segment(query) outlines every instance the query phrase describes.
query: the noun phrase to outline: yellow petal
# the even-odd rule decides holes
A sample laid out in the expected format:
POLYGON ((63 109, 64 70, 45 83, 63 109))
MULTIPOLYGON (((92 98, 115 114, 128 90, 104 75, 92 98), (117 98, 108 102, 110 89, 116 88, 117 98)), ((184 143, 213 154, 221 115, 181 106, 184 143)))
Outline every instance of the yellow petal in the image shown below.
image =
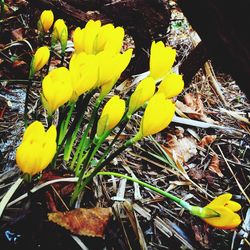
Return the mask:
POLYGON ((107 42, 111 39, 112 39, 113 32, 115 28, 114 28, 113 24, 107 24, 103 26, 100 29, 96 38, 95 45, 95 52, 98 53, 104 50, 104 48, 107 42))
POLYGON ((106 43, 104 49, 104 50, 108 50, 114 53, 119 53, 121 50, 123 43, 123 41, 125 33, 123 28, 121 27, 116 27, 112 32, 112 34, 110 34, 110 38, 109 39, 106 43))
POLYGON ((131 114, 132 114, 138 109, 154 95, 155 89, 155 82, 153 78, 151 77, 147 77, 139 83, 134 92, 131 96, 129 102, 129 108, 128 113, 131 114))
POLYGON ((37 121, 35 121, 29 125, 26 130, 23 137, 23 141, 29 141, 39 140, 45 136, 45 132, 44 127, 41 122, 37 121))
POLYGON ((125 112, 125 101, 121 99, 120 98, 119 96, 115 95, 107 102, 103 109, 102 113, 100 117, 100 124, 98 121, 97 131, 100 131, 96 134, 101 137, 101 133, 111 130, 119 123, 125 112), (105 123, 105 130, 103 127, 105 123), (106 122, 103 121, 105 120, 106 122))
POLYGON ((223 206, 232 198, 232 194, 228 193, 224 193, 226 194, 223 194, 217 197, 206 206, 210 208, 213 209, 213 207, 223 206))
POLYGON ((158 41, 160 42, 152 42, 150 54, 150 76, 151 76, 156 80, 163 78, 165 75, 169 73, 174 63, 176 55, 176 50, 171 48, 164 45, 162 41, 158 41))
POLYGON ((70 74, 67 68, 63 67, 61 67, 51 71, 43 80, 42 85, 43 95, 46 100, 47 104, 49 107, 48 113, 49 111, 53 112, 58 108, 64 104, 69 101, 73 93, 73 87, 72 89, 70 74))
POLYGON ((241 205, 238 203, 234 201, 228 200, 230 201, 226 202, 225 207, 233 211, 234 212, 236 212, 240 210, 241 209, 241 205))
POLYGON ((75 51, 77 53, 83 52, 84 50, 83 44, 84 38, 83 29, 82 31, 80 27, 77 27, 73 33, 73 39, 75 51))
POLYGON ((158 93, 163 93, 167 99, 170 98, 177 96, 179 94, 180 94, 184 87, 184 82, 181 75, 173 73, 172 74, 168 74, 162 81, 159 86, 158 93))
POLYGON ((229 209, 225 207, 220 207, 222 206, 216 207, 216 206, 212 208, 221 215, 219 216, 221 217, 205 218, 203 219, 205 222, 214 227, 222 229, 232 229, 236 227, 241 223, 241 219, 239 215, 233 212, 229 209))
POLYGON ((44 32, 48 32, 48 31, 52 25, 54 21, 54 15, 52 11, 50 10, 44 10, 41 15, 40 17, 41 23, 43 27, 44 32))
POLYGON ((150 135, 152 135, 159 132, 167 127, 172 120, 175 112, 175 104, 173 104, 170 100, 166 100, 163 94, 155 94, 149 101, 144 113, 142 120, 140 129, 144 137, 150 135))
POLYGON ((45 64, 47 64, 48 61, 50 56, 50 51, 48 47, 46 46, 42 46, 44 47, 40 47, 36 52, 34 56, 34 58, 32 62, 32 66, 34 70, 34 72, 35 72, 39 71, 42 67, 43 68, 45 64))

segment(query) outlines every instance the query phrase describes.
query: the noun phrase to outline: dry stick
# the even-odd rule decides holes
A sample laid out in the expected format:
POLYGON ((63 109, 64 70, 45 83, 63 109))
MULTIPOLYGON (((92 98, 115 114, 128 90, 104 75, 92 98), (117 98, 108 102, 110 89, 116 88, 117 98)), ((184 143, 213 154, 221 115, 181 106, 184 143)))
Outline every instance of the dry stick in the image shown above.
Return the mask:
POLYGON ((245 197, 250 204, 250 200, 248 196, 245 192, 241 185, 237 179, 233 171, 224 155, 219 145, 217 145, 218 149, 219 149, 222 156, 226 164, 235 180, 240 190, 245 197))

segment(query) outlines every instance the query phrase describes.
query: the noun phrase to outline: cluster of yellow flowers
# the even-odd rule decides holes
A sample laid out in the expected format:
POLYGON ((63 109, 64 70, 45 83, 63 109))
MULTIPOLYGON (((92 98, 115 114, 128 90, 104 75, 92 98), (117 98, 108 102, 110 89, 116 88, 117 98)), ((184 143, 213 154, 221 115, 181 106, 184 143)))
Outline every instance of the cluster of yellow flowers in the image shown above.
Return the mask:
MULTIPOLYGON (((47 112, 48 116, 52 116, 55 111, 63 105, 70 103, 75 105, 79 97, 98 89, 100 93, 97 102, 98 106, 111 90, 131 61, 132 55, 132 48, 121 53, 124 39, 124 29, 110 24, 102 25, 100 21, 90 20, 84 28, 77 27, 73 34, 73 39, 75 51, 71 57, 68 68, 63 66, 52 70, 43 78, 41 96, 42 102, 47 112)), ((111 131, 121 122, 125 116, 128 121, 134 113, 142 107, 146 106, 138 132, 130 141, 135 142, 146 136, 152 135, 166 128, 173 118, 175 111, 175 105, 173 98, 181 92, 184 86, 182 76, 173 72, 172 68, 176 57, 176 51, 160 42, 152 42, 149 63, 149 75, 139 83, 129 99, 128 109, 124 101, 117 95, 112 96, 104 106, 97 124, 95 139, 102 138, 97 144, 102 142, 111 131)), ((42 123, 35 121, 25 131, 22 143, 17 149, 16 158, 17 164, 23 172, 32 176, 40 172, 47 167, 55 155, 57 150, 56 139, 57 135, 55 126, 51 125, 46 133, 42 123)), ((50 49, 52 50, 57 41, 61 44, 62 55, 64 55, 68 38, 68 29, 63 19, 57 19, 54 24, 52 33, 51 48, 44 46, 37 50, 31 63, 31 77, 48 63, 50 56, 50 49)), ((233 212, 241 207, 230 201, 229 195, 223 198, 217 198, 207 206, 220 216, 203 219, 208 223, 216 227, 229 228, 237 226, 240 222, 239 216, 233 212)), ((54 16, 52 11, 46 10, 41 15, 38 25, 39 34, 46 34, 54 23, 54 16)), ((198 210, 193 209, 192 213, 198 215, 198 210)), ((93 154, 87 151, 87 158, 93 154)), ((89 163, 90 158, 85 162, 89 163)))

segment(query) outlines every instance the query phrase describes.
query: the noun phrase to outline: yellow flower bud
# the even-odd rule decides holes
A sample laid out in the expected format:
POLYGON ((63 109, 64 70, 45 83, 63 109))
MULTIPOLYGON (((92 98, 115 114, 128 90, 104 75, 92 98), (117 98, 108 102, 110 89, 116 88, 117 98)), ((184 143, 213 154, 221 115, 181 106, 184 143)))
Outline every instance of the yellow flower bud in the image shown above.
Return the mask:
POLYGON ((63 19, 58 19, 54 24, 52 35, 52 47, 59 39, 60 44, 61 44, 62 51, 64 54, 67 45, 68 35, 68 29, 63 19))
POLYGON ((162 41, 157 42, 153 41, 151 46, 150 55, 150 76, 154 78, 156 80, 162 79, 165 75, 169 73, 174 63, 176 55, 176 50, 166 46, 166 48, 162 41))
POLYGON ((92 89, 95 87, 98 77, 98 64, 97 57, 94 55, 87 55, 86 53, 82 52, 81 53, 73 55, 70 61, 69 70, 70 71, 73 90, 73 95, 71 99, 75 102, 77 100, 79 96, 92 89))
POLYGON ((52 115, 55 110, 61 106, 69 101, 72 96, 73 92, 73 89, 71 83, 70 73, 68 69, 64 67, 59 67, 49 72, 49 74, 43 79, 42 84, 42 96, 41 94, 43 104, 46 109, 47 109, 49 117, 51 115, 52 115))
POLYGON ((31 68, 32 74, 33 74, 38 71, 42 68, 43 68, 45 64, 47 64, 48 61, 50 56, 50 51, 48 47, 47 46, 43 46, 38 49, 37 50, 32 60, 31 64, 31 68))
POLYGON ((213 210, 219 214, 221 216, 217 217, 207 218, 203 218, 204 221, 210 225, 217 228, 224 229, 232 229, 236 227, 241 223, 241 219, 239 215, 234 212, 236 212, 241 209, 241 205, 237 202, 231 201, 232 196, 233 195, 229 193, 225 193, 217 197, 211 202, 207 205, 205 207, 213 210))
POLYGON ((39 30, 41 32, 46 32, 44 33, 48 32, 54 21, 54 15, 52 11, 50 10, 44 10, 41 15, 39 20, 40 24, 40 25, 38 25, 38 30, 41 24, 42 30, 39 30))
POLYGON ((109 93, 112 88, 128 65, 132 57, 132 49, 128 50, 122 54, 114 54, 109 51, 105 51, 101 52, 97 55, 99 63, 99 76, 97 84, 97 87, 101 87, 101 91, 100 96, 104 97, 105 96, 109 93))
POLYGON ((77 27, 73 34, 73 40, 76 54, 77 53, 84 52, 88 54, 93 54, 95 53, 94 49, 95 43, 96 38, 101 26, 101 22, 99 20, 97 21, 89 20, 91 21, 88 21, 84 29, 77 27))
POLYGON ((173 73, 169 74, 164 78, 160 84, 158 89, 158 93, 163 93, 167 99, 170 98, 177 96, 179 94, 180 94, 184 87, 184 82, 182 76, 182 75, 181 75, 173 73))
POLYGON ((128 111, 129 115, 131 115, 138 109, 142 106, 154 95, 155 91, 155 82, 153 78, 151 77, 147 77, 139 83, 134 92, 131 96, 129 102, 129 107, 128 111))
POLYGON ((143 137, 157 133, 166 128, 172 120, 175 112, 175 104, 168 100, 164 98, 166 97, 162 94, 155 94, 149 101, 146 108, 141 122, 140 129, 139 133, 141 137, 143 137))
POLYGON ((102 136, 105 132, 110 131, 119 123, 125 112, 125 101, 121 99, 120 98, 118 95, 115 95, 107 102, 103 109, 102 113, 98 122, 97 129, 97 135, 98 137, 102 136))
POLYGON ((22 142, 17 149, 16 154, 16 159, 17 165, 23 173, 28 174, 32 176, 40 172, 46 168, 52 160, 56 152, 56 138, 57 134, 56 127, 53 125, 49 128, 47 132, 45 132, 44 127, 40 121, 36 121, 29 125, 24 134, 22 142))

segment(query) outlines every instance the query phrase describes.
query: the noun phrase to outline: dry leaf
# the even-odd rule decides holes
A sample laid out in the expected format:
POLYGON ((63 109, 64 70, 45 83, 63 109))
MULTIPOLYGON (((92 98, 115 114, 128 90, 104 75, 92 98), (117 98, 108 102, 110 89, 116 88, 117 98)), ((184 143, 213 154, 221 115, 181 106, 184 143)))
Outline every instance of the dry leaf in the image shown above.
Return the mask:
POLYGON ((183 138, 177 139, 177 137, 173 135, 172 134, 172 138, 168 141, 167 140, 168 145, 167 147, 172 153, 176 154, 177 158, 183 163, 187 162, 190 158, 197 154, 197 144, 196 140, 192 137, 188 136, 183 138))
POLYGON ((24 31, 23 28, 19 28, 17 29, 16 29, 11 32, 12 36, 13 39, 16 40, 23 40, 24 31))
POLYGON ((176 102, 176 107, 181 111, 184 113, 188 114, 188 117, 192 119, 197 119, 206 122, 216 124, 217 122, 210 118, 205 114, 205 109, 200 95, 198 93, 195 97, 193 94, 187 94, 184 96, 184 100, 185 104, 179 101, 176 102))
POLYGON ((53 222, 61 226, 70 231, 74 234, 81 235, 85 236, 98 237, 104 238, 104 232, 107 224, 112 214, 111 208, 92 208, 88 209, 84 208, 79 208, 66 212, 62 212, 48 213, 48 219, 53 222))
POLYGON ((209 165, 209 170, 210 170, 215 173, 220 177, 223 177, 224 176, 221 171, 220 168, 219 163, 219 159, 217 154, 214 154, 209 165))
POLYGON ((198 144, 200 147, 205 148, 205 146, 206 146, 212 143, 216 140, 217 136, 215 135, 207 135, 203 137, 198 144))

